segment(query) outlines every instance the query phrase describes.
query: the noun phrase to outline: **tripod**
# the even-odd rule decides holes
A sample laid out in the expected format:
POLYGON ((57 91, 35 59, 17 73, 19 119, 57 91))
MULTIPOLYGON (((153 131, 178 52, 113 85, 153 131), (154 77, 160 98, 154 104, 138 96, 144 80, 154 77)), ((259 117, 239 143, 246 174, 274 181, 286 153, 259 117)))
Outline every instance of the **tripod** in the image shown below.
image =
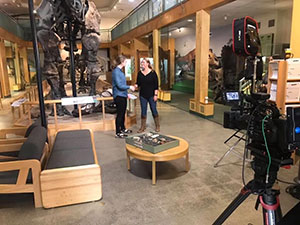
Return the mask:
POLYGON ((257 201, 255 207, 257 211, 260 202, 262 206, 263 210, 263 215, 264 225, 276 225, 282 218, 282 214, 279 201, 279 191, 270 189, 264 190, 260 188, 258 183, 254 180, 252 180, 245 186, 244 186, 239 194, 230 204, 217 219, 212 225, 221 225, 235 210, 239 205, 245 201, 250 194, 258 194, 257 201))
POLYGON ((235 151, 235 147, 239 144, 240 141, 244 141, 246 140, 245 137, 247 135, 242 133, 241 132, 241 129, 239 129, 228 138, 224 141, 224 144, 228 144, 226 143, 231 140, 231 139, 235 137, 236 139, 237 137, 237 141, 231 146, 230 147, 223 155, 215 164, 214 167, 218 167, 220 162, 230 153, 232 152, 233 153, 239 157, 242 158, 244 157, 239 154, 239 153, 235 151), (240 133, 242 134, 240 135, 238 135, 238 133, 240 133))

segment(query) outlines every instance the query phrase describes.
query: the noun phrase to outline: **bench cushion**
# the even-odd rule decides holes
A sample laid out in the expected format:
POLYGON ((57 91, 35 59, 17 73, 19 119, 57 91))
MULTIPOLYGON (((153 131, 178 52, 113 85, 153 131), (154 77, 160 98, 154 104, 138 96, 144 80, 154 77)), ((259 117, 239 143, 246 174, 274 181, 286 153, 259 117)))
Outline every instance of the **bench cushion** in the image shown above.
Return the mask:
POLYGON ((41 121, 39 117, 37 120, 28 127, 24 136, 24 137, 28 137, 33 129, 38 126, 41 126, 41 121))
POLYGON ((47 139, 47 132, 45 128, 40 126, 37 126, 33 128, 29 135, 27 139, 21 147, 18 157, 20 160, 31 159, 35 159, 40 160, 42 156, 45 143, 47 139))
POLYGON ((46 169, 50 169, 67 167, 87 165, 94 164, 95 162, 93 148, 91 140, 91 135, 89 130, 75 130, 73 131, 62 131, 57 133, 50 157, 47 164, 46 169))
POLYGON ((16 184, 19 172, 20 171, 9 171, 5 172, 0 172, 0 184, 16 184))

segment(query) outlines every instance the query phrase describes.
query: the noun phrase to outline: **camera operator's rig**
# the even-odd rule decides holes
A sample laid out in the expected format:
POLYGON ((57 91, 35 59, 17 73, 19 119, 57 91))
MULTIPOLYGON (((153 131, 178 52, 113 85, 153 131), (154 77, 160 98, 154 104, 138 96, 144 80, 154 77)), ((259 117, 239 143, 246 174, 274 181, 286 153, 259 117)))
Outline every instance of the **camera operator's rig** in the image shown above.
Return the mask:
MULTIPOLYGON (((288 108, 286 118, 281 116, 276 104, 267 101, 270 96, 265 93, 256 93, 257 67, 257 57, 260 47, 257 24, 255 20, 249 17, 244 18, 233 21, 233 35, 234 42, 233 47, 236 54, 250 57, 248 63, 253 59, 252 70, 247 62, 246 71, 249 70, 252 78, 252 91, 251 96, 241 95, 240 93, 228 92, 224 92, 225 100, 235 103, 231 112, 225 112, 224 117, 224 127, 233 128, 240 130, 246 130, 245 147, 245 152, 250 150, 252 156, 251 167, 254 172, 254 179, 244 185, 240 193, 230 204, 217 219, 212 225, 221 225, 246 198, 251 194, 256 194, 258 196, 255 208, 257 209, 260 203, 262 205, 264 225, 276 225, 282 219, 282 215, 279 200, 279 190, 274 190, 273 186, 277 178, 277 174, 280 167, 292 165, 293 161, 290 157, 293 150, 298 149, 300 145, 300 123, 297 127, 296 115, 300 115, 300 108, 288 108), (245 102, 247 102, 247 106, 245 108, 245 102)), ((244 164, 245 162, 245 154, 244 153, 244 164)), ((249 72, 244 73, 249 75, 249 72)))

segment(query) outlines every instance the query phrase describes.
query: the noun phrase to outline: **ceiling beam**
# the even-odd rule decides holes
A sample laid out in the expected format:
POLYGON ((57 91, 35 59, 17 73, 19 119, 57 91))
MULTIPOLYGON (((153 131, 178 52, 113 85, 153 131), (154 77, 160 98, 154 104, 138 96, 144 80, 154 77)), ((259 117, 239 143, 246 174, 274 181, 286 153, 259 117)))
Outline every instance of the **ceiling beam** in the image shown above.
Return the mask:
POLYGON ((140 37, 147 34, 151 32, 155 29, 159 29, 166 26, 171 24, 186 17, 190 16, 203 9, 209 11, 213 9, 226 4, 235 0, 189 0, 161 14, 145 23, 130 31, 120 37, 112 42, 112 46, 114 46, 128 41, 134 38, 140 37))

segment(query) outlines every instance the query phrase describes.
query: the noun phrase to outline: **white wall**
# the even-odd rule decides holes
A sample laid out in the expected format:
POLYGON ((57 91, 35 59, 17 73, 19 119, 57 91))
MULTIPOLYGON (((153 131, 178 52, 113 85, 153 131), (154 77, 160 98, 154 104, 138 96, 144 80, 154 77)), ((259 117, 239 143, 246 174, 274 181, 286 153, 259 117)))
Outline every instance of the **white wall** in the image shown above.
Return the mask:
POLYGON ((194 49, 195 49, 196 45, 195 44, 195 34, 191 34, 181 37, 175 39, 175 49, 179 52, 177 53, 181 55, 179 56, 184 56, 194 49))
POLYGON ((221 56, 221 52, 224 45, 226 45, 229 40, 232 39, 232 25, 226 25, 228 26, 221 27, 214 29, 211 30, 210 43, 210 47, 217 56, 221 56))
MULTIPOLYGON (((275 10, 270 13, 253 17, 256 21, 261 23, 261 26, 259 30, 259 35, 269 34, 274 33, 273 54, 281 54, 282 44, 290 43, 291 23, 292 9, 287 9, 285 10, 275 11, 275 10), (271 19, 275 19, 275 26, 271 27, 268 27, 269 20, 273 20, 271 19)), ((232 37, 232 25, 230 24, 225 26, 216 28, 211 30, 210 47, 217 56, 221 56, 221 52, 224 45, 226 45, 232 37)), ((175 46, 181 56, 183 56, 195 48, 195 33, 190 34, 175 38, 175 46)))

